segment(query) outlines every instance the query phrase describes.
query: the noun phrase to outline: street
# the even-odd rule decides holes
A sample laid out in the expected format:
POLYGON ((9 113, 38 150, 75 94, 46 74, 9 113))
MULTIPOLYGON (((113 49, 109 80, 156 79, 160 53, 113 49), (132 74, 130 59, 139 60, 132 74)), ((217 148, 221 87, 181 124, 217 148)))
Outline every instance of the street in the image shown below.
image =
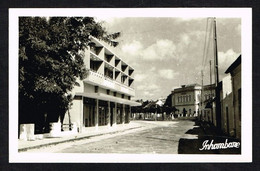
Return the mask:
MULTIPOLYGON (((86 153, 95 154, 93 153, 102 154, 142 154, 241 154, 241 148, 232 148, 204 150, 198 150, 202 148, 205 141, 209 142, 214 141, 214 143, 237 142, 241 143, 236 139, 226 136, 207 126, 207 125, 194 120, 184 119, 185 120, 179 119, 172 121, 149 121, 139 120, 131 121, 131 123, 138 127, 130 129, 129 128, 121 131, 117 128, 114 129, 119 130, 113 133, 105 133, 100 135, 85 137, 87 138, 77 139, 63 143, 59 143, 55 145, 49 145, 33 149, 27 150, 27 152, 56 153, 86 153)), ((118 126, 124 126, 123 124, 118 126)))
POLYGON ((180 139, 197 139, 197 135, 184 134, 189 130, 194 128, 194 122, 189 120, 180 120, 178 121, 130 121, 143 127, 141 129, 133 130, 122 133, 118 133, 114 135, 105 135, 97 137, 93 137, 89 139, 85 139, 56 145, 28 151, 29 152, 44 152, 67 153, 111 153, 142 154, 146 153, 147 154, 155 153, 156 154, 178 154, 178 147, 180 139))
POLYGON ((180 138, 184 138, 195 137, 184 133, 193 127, 193 122, 189 121, 174 122, 146 121, 138 122, 143 125, 146 129, 124 135, 120 135, 96 142, 72 146, 68 148, 56 152, 67 153, 129 153, 127 154, 134 153, 151 153, 172 154, 177 154, 178 150, 178 143, 180 138))

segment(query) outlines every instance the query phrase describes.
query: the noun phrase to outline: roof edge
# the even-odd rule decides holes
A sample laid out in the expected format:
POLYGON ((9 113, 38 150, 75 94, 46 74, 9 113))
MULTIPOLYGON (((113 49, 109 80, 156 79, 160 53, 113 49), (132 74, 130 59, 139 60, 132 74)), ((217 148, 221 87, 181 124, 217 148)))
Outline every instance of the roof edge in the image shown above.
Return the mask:
POLYGON ((238 66, 239 66, 240 63, 241 65, 241 53, 240 55, 228 68, 225 72, 227 74, 231 72, 238 66))

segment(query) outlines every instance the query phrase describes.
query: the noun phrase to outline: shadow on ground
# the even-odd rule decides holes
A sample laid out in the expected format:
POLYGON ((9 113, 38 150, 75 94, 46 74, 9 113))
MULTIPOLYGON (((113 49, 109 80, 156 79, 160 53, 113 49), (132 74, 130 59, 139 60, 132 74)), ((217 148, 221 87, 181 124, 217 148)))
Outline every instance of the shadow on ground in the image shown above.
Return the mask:
POLYGON ((218 131, 215 127, 206 123, 199 122, 198 120, 193 120, 195 124, 193 129, 188 130, 185 134, 197 135, 199 139, 190 139, 182 138, 179 140, 178 149, 178 154, 241 154, 241 145, 237 148, 216 149, 204 150, 206 149, 200 150, 198 150, 203 148, 203 142, 208 140, 207 144, 210 144, 213 139, 213 144, 220 143, 225 143, 225 141, 230 142, 238 142, 241 144, 240 140, 230 137, 227 136, 218 131))

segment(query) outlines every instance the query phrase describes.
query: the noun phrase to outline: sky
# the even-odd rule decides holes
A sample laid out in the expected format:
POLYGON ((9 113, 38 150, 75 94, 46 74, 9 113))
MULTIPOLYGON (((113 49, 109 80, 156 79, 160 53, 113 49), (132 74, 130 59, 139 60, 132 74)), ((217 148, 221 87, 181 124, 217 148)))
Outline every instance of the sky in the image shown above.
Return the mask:
MULTIPOLYGON (((203 70, 204 75, 203 84, 210 84, 210 68, 209 60, 212 60, 212 73, 213 71, 214 58, 213 39, 211 30, 213 21, 206 18, 195 18, 155 17, 116 17, 110 18, 96 18, 98 22, 102 22, 107 31, 111 33, 116 32, 121 32, 120 39, 118 37, 119 45, 115 48, 110 49, 119 56, 122 60, 126 62, 135 69, 135 87, 136 95, 134 99, 153 100, 160 98, 165 98, 170 94, 173 89, 187 84, 202 83, 201 70, 203 70)), ((220 80, 226 75, 224 72, 236 59, 241 53, 241 18, 216 18, 219 71, 220 80)), ((214 84, 214 76, 212 79, 214 84)))

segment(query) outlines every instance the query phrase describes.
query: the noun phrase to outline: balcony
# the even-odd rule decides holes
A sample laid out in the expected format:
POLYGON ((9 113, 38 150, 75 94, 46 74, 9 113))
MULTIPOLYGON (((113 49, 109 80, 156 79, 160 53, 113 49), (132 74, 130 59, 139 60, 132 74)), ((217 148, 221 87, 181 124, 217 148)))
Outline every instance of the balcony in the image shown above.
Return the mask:
POLYGON ((111 78, 104 75, 95 71, 91 70, 90 70, 88 75, 86 79, 83 80, 84 82, 101 87, 105 89, 110 89, 112 91, 121 92, 119 93, 125 94, 129 96, 134 96, 135 94, 135 93, 134 89, 115 80, 111 79, 111 78))

